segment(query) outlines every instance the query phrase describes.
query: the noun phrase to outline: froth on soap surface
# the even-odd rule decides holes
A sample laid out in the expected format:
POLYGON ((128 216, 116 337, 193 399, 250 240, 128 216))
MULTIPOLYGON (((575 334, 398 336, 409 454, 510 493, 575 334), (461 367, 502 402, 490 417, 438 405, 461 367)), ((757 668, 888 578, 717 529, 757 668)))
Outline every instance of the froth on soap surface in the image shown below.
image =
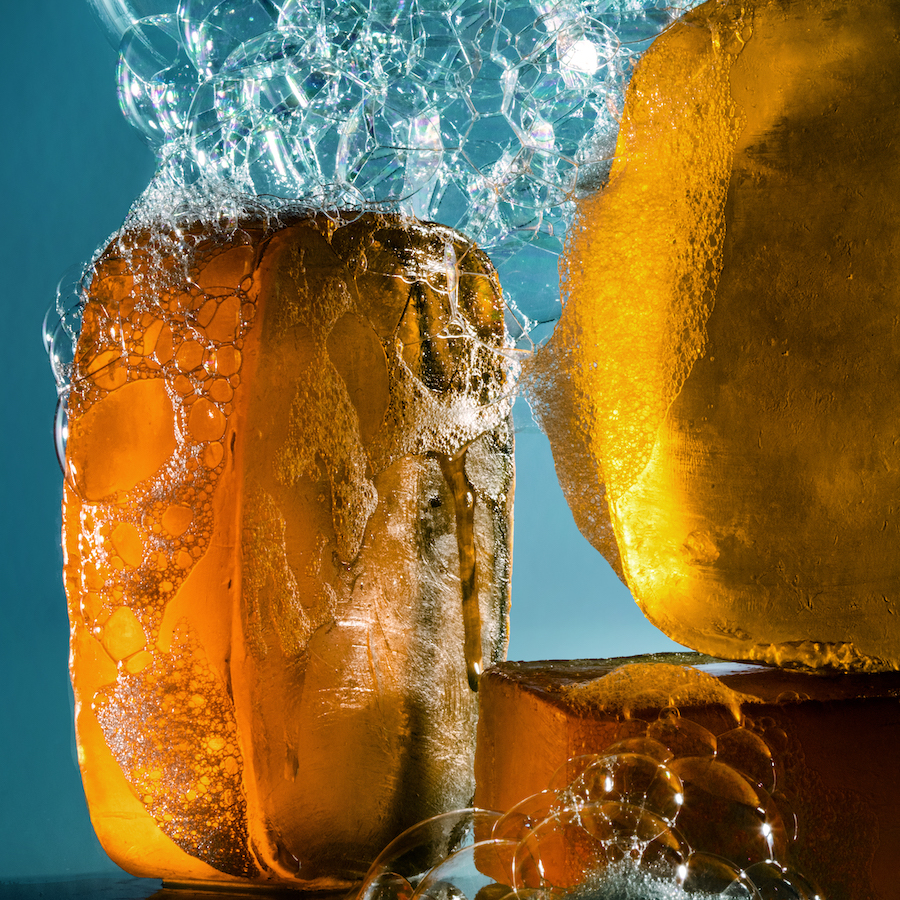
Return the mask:
POLYGON ((351 215, 345 220, 300 211, 278 223, 252 222, 222 231, 193 227, 122 232, 95 262, 72 372, 63 528, 79 759, 94 829, 113 860, 134 874, 175 880, 289 884, 310 890, 348 888, 390 839, 416 821, 467 803, 471 797, 476 703, 466 668, 503 657, 507 632, 513 476, 507 377, 501 292, 489 259, 452 230, 391 216, 351 215), (460 588, 463 553, 472 592, 460 588), (462 486, 466 516, 457 515, 462 486))

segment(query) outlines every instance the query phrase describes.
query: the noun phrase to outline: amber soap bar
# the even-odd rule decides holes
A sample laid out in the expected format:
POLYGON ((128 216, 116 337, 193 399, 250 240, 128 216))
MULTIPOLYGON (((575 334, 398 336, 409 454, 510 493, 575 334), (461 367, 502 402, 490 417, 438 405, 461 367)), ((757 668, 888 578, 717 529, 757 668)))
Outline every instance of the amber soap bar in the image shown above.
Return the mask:
POLYGON ((70 388, 64 530, 79 761, 95 831, 112 859, 133 874, 175 881, 248 882, 323 890, 350 888, 392 837, 423 818, 470 802, 477 702, 470 681, 504 653, 509 583, 512 489, 512 447, 502 357, 491 351, 503 341, 502 297, 491 262, 460 236, 442 227, 371 214, 338 221, 299 213, 276 228, 252 222, 230 232, 126 232, 95 263, 70 388))
MULTIPOLYGON (((900 854, 900 775, 894 762, 900 741, 900 676, 893 673, 873 675, 819 675, 716 661, 699 654, 669 654, 626 659, 503 663, 489 670, 481 681, 475 805, 505 811, 531 795, 547 788, 558 769, 568 760, 643 734, 659 740, 673 719, 684 723, 682 735, 712 734, 716 740, 700 749, 675 749, 673 769, 679 768, 678 758, 703 753, 738 770, 746 768, 748 742, 769 749, 772 772, 757 771, 755 782, 764 781, 783 822, 782 860, 808 875, 829 900, 880 900, 896 897, 896 861, 900 854), (735 734, 746 739, 738 750, 735 734)), ((696 847, 703 840, 728 842, 727 821, 718 817, 708 835, 687 837, 694 848, 722 852, 721 847, 696 847)), ((699 781, 694 791, 716 798, 716 786, 699 781)), ((692 786, 685 784, 686 810, 692 786)))
POLYGON ((715 656, 783 666, 879 671, 900 669, 898 519, 895 500, 900 480, 895 390, 900 328, 897 259, 898 181, 898 6, 880 0, 723 3, 712 0, 691 11, 652 44, 630 82, 609 184, 580 202, 562 270, 566 303, 552 342, 564 373, 562 399, 553 396, 546 424, 562 486, 581 530, 621 573, 646 616, 676 642, 715 656))

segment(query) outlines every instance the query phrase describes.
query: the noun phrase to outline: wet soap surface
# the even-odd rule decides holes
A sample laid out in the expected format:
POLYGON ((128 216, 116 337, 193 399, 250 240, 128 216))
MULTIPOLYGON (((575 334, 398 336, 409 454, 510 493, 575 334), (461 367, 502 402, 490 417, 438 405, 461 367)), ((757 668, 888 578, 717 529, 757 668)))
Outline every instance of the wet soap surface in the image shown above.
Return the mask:
POLYGON ((722 657, 847 670, 889 671, 900 666, 897 492, 900 472, 893 386, 898 363, 897 166, 891 149, 897 138, 897 8, 889 3, 779 3, 759 1, 741 5, 706 3, 655 41, 631 81, 614 166, 607 187, 581 203, 562 279, 570 299, 553 340, 571 395, 547 419, 558 467, 581 530, 617 565, 647 617, 677 642, 722 657))

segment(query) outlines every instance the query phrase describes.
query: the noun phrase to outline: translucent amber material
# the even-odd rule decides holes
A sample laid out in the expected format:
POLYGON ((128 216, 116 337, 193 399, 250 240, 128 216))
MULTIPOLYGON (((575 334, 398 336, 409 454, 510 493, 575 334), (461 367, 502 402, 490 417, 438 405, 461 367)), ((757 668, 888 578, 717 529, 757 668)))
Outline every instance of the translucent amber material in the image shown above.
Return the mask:
POLYGON ((896 414, 896 376, 900 360, 899 168, 894 148, 900 136, 900 12, 895 4, 752 0, 746 3, 713 2, 702 5, 660 38, 642 60, 630 87, 609 186, 581 204, 563 273, 569 301, 554 339, 564 397, 546 419, 561 477, 579 525, 620 570, 648 618, 680 643, 721 657, 854 670, 891 670, 900 667, 900 513, 900 422, 896 414))
MULTIPOLYGON (((827 900, 892 900, 896 895, 896 861, 900 846, 896 817, 900 780, 894 761, 900 734, 896 695, 900 687, 900 673, 816 675, 760 666, 725 664, 697 654, 669 654, 631 659, 504 663, 488 671, 481 682, 475 804, 507 813, 537 791, 562 789, 591 765, 594 782, 581 778, 585 799, 624 797, 671 822, 693 850, 756 872, 771 857, 812 879, 827 900), (662 762, 673 778, 653 769, 652 761, 662 762), (592 754, 603 754, 610 768, 598 765, 592 754), (673 799, 671 785, 682 788, 673 799), (616 770, 610 755, 619 754, 616 770)), ((774 891, 763 896, 800 896, 774 891)))
POLYGON ((133 873, 180 881, 245 879, 320 889, 345 887, 361 877, 382 846, 412 823, 471 801, 477 683, 482 665, 503 657, 507 630, 513 475, 503 317, 499 285, 488 259, 450 229, 367 214, 352 221, 300 217, 275 229, 251 224, 219 236, 204 232, 123 234, 100 258, 93 272, 70 392, 64 526, 79 755, 92 821, 112 859, 133 873))

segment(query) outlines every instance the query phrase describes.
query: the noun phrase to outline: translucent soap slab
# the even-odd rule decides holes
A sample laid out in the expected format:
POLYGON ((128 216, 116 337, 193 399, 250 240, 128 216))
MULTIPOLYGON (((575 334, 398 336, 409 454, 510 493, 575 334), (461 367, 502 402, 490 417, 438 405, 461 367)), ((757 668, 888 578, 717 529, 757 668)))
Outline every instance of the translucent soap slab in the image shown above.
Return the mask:
POLYGON ((897 9, 880 1, 847 8, 839 2, 777 4, 758 0, 743 5, 708 3, 688 14, 652 45, 630 83, 609 185, 581 203, 562 273, 567 303, 551 342, 545 420, 561 481, 580 528, 621 574, 647 617, 674 641, 723 658, 844 671, 888 671, 900 668, 900 558, 897 553, 900 456, 894 382, 900 338, 896 237, 900 172, 891 149, 900 136, 895 108, 898 89, 897 9))

